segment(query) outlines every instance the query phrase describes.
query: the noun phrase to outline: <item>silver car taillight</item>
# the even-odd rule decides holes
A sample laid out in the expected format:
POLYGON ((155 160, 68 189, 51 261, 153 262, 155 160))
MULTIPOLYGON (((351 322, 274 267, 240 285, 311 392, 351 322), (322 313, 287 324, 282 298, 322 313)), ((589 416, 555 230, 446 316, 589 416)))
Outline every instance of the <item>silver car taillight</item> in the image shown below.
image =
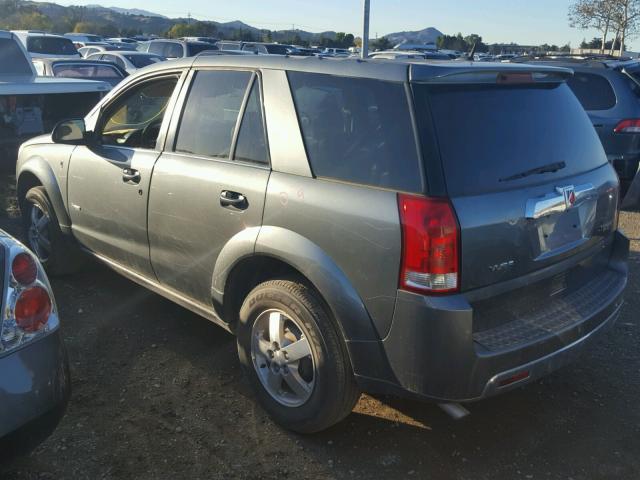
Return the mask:
POLYGON ((0 355, 7 352, 18 348, 57 329, 59 325, 57 310, 48 280, 43 268, 40 263, 25 247, 15 240, 9 237, 0 237, 0 244, 4 250, 4 286, 2 294, 2 310, 0 320, 0 355))

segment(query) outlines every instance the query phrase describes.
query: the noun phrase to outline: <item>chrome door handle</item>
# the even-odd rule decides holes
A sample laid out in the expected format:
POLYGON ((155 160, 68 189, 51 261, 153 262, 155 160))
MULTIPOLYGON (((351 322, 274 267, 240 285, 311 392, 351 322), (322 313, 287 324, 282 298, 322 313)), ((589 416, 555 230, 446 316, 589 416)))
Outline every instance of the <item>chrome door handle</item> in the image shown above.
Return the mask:
POLYGON ((140 182, 141 178, 140 173, 138 170, 128 168, 124 168, 122 172, 122 176, 123 182, 136 184, 140 182))
POLYGON ((232 207, 243 210, 248 207, 248 203, 247 199, 243 194, 236 192, 231 191, 223 190, 220 195, 220 205, 223 207, 232 207))

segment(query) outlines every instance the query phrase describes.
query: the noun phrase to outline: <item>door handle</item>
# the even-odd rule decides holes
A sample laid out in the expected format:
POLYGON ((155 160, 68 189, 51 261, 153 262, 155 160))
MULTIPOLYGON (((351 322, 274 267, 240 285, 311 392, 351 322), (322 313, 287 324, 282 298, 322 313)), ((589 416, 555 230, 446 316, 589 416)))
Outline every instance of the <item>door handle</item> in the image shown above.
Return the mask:
POLYGON ((236 192, 231 191, 223 190, 220 195, 220 205, 223 207, 233 207, 237 209, 243 210, 248 207, 248 203, 247 199, 243 194, 236 192))
POLYGON ((138 184, 140 182, 141 178, 140 173, 138 170, 128 168, 124 168, 122 172, 122 176, 123 182, 130 183, 138 184))

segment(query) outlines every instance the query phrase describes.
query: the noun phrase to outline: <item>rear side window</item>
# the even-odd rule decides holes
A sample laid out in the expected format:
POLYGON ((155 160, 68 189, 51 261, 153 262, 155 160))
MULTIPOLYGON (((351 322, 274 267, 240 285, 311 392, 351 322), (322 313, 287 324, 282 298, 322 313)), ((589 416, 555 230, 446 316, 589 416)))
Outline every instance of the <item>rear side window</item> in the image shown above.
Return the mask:
POLYGON ((67 38, 51 37, 46 37, 27 37, 27 50, 32 53, 56 55, 71 55, 78 54, 77 50, 71 41, 67 38))
POLYGON ((508 86, 496 85, 415 85, 416 111, 424 143, 432 141, 427 134, 429 121, 433 118, 449 195, 462 196, 503 190, 552 181, 592 170, 606 163, 606 157, 597 135, 585 111, 565 83, 508 86), (539 167, 564 162, 566 166, 554 173, 538 174, 508 181, 508 177, 539 167))
POLYGON ((176 152, 213 157, 228 158, 235 128, 239 114, 252 74, 248 72, 220 71, 199 71, 196 75, 184 107, 175 147, 176 152))
POLYGON ((16 42, 12 39, 0 38, 0 74, 5 75, 32 75, 33 73, 28 61, 25 55, 16 42))
POLYGON ((407 96, 403 84, 383 81, 298 72, 288 72, 289 79, 306 148, 313 172, 317 176, 405 191, 422 192, 422 183, 407 96))
POLYGON ((567 83, 582 105, 584 109, 588 111, 605 110, 613 108, 616 104, 616 95, 609 81, 604 77, 596 74, 592 74, 576 72, 572 78, 568 79, 567 83))
POLYGON ((265 135, 265 131, 262 110, 262 104, 260 94, 259 83, 256 79, 253 86, 245 108, 243 119, 241 124, 234 155, 234 159, 237 160, 256 163, 265 165, 269 163, 265 135))

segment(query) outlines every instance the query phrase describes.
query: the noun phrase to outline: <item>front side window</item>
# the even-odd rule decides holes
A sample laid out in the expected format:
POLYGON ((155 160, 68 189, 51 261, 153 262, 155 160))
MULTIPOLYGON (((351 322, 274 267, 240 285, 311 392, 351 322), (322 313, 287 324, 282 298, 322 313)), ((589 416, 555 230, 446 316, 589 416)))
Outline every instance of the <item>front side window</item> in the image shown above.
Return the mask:
MULTIPOLYGON (((167 58, 183 58, 183 47, 180 43, 176 43, 166 42, 164 49, 164 56, 167 58)), ((152 52, 155 53, 157 52, 152 52)))
POLYGON ((132 148, 144 148, 151 149, 155 148, 159 132, 165 113, 167 105, 172 95, 178 80, 177 75, 153 80, 144 83, 124 93, 107 109, 104 119, 100 122, 103 126, 100 133, 103 144, 110 145, 124 146, 132 148))
POLYGON ((200 71, 196 74, 184 107, 175 147, 175 151, 183 153, 204 156, 223 158, 229 158, 234 131, 242 104, 252 73, 236 71, 200 71))
POLYGON ((370 79, 351 78, 289 71, 288 75, 307 152, 313 173, 317 176, 405 191, 422 192, 422 183, 408 100, 404 84, 370 79))
POLYGON ((147 44, 149 48, 145 51, 156 54, 160 55, 164 55, 167 42, 156 41, 158 42, 151 42, 147 44))

